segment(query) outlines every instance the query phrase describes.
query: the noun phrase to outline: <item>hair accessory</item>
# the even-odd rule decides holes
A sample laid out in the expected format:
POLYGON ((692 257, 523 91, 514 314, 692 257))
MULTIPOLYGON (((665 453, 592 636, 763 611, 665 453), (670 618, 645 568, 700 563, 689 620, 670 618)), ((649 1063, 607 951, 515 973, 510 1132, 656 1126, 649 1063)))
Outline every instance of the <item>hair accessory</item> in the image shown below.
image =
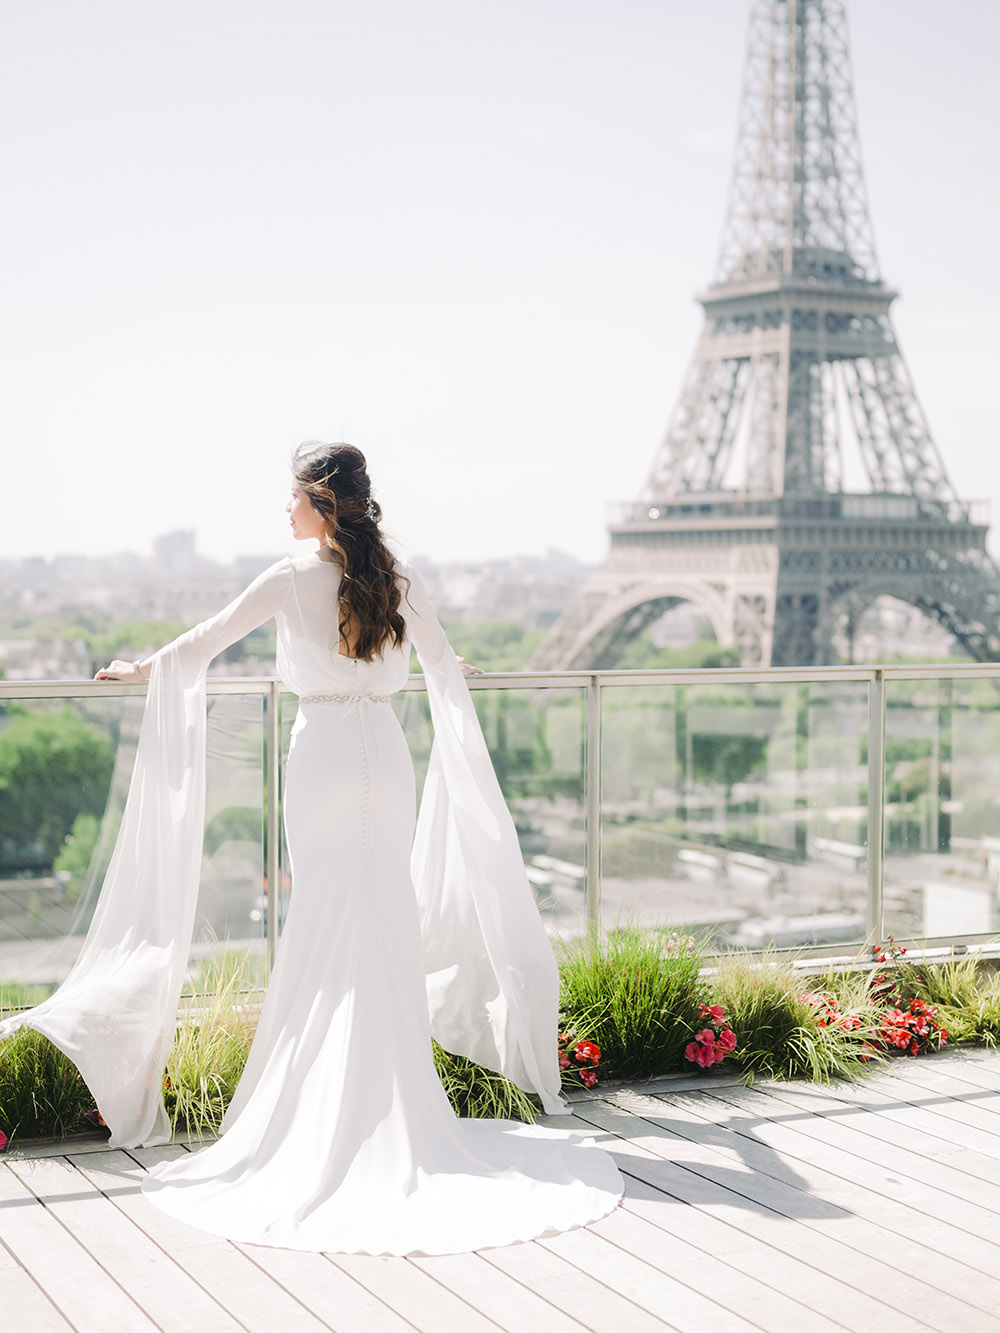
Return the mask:
POLYGON ((375 503, 370 493, 369 494, 366 509, 366 517, 373 522, 376 521, 376 512, 375 503))

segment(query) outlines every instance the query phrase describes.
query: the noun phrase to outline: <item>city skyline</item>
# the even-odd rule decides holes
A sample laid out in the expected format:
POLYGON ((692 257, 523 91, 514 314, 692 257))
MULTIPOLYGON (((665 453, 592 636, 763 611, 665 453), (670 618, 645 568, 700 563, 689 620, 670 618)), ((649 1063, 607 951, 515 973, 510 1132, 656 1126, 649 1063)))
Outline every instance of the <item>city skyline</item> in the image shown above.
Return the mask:
MULTIPOLYGON (((439 0, 417 9, 383 0, 363 9, 294 0, 278 16, 262 3, 172 6, 168 17, 101 0, 84 13, 65 3, 10 14, 3 98, 16 133, 0 150, 14 205, 2 330, 8 374, 0 557, 151 550, 153 534, 193 527, 200 551, 217 560, 256 551, 294 551, 283 514, 289 454, 300 438, 345 436, 366 450, 388 529, 411 551, 445 562, 561 548, 589 562, 604 553, 606 503, 636 494, 662 438, 702 315, 693 298, 713 274, 736 129, 747 5, 727 0, 710 7, 627 0, 610 15, 594 2, 470 7, 439 0)), ((968 499, 1000 498, 992 377, 997 343, 990 305, 1000 283, 991 234, 998 192, 990 134, 1000 102, 991 63, 1000 17, 984 0, 962 6, 962 22, 942 21, 939 5, 886 0, 878 6, 848 3, 861 139, 883 274, 903 295, 894 312, 903 350, 956 487, 968 499)))

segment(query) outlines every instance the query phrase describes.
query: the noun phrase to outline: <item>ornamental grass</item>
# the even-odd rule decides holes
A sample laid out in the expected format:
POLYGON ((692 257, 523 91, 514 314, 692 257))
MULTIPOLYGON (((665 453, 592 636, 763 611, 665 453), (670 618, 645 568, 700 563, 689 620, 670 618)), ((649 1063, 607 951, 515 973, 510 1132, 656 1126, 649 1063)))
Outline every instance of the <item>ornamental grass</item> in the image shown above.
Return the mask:
POLYGON ((722 959, 713 980, 713 991, 738 1039, 734 1058, 749 1081, 757 1076, 781 1079, 806 1078, 817 1082, 859 1078, 877 1056, 872 1044, 879 1030, 878 1008, 865 987, 855 981, 842 983, 839 994, 834 990, 832 977, 805 982, 790 963, 770 953, 758 959, 735 953, 722 959))
MULTIPOLYGON (((215 1136, 243 1071, 256 1028, 259 993, 248 989, 256 963, 242 954, 228 952, 203 968, 196 984, 198 998, 179 1024, 164 1074, 164 1103, 173 1128, 201 1139, 215 1136)), ((92 1095, 71 1061, 43 1036, 26 1028, 0 1042, 0 1149, 30 1138, 64 1138, 93 1131, 100 1123, 92 1095)), ((459 1116, 534 1121, 537 1111, 531 1099, 510 1081, 463 1058, 446 1053, 434 1043, 435 1067, 453 1107, 459 1116)), ((18 992, 13 1003, 0 991, 0 1013, 23 1005, 25 996, 18 992)))
POLYGON ((684 1049, 698 1029, 705 984, 701 977, 704 948, 689 937, 674 939, 630 925, 561 946, 559 958, 563 1009, 577 1036, 594 1041, 601 1050, 601 1078, 645 1079, 684 1067, 684 1049))
POLYGON ((213 967, 210 988, 178 1026, 173 1046, 168 1057, 164 1078, 164 1103, 174 1129, 183 1129, 198 1139, 216 1134, 243 1071, 256 1028, 256 1006, 248 1003, 247 962, 239 955, 225 954, 213 967))
POLYGON ((953 958, 941 963, 922 965, 920 982, 917 987, 920 997, 936 1007, 941 1024, 948 1030, 952 1043, 973 1043, 995 1048, 1000 1040, 1000 972, 985 968, 973 958, 953 958))
POLYGON ((530 1123, 536 1119, 536 1109, 530 1097, 502 1075, 445 1051, 434 1041, 433 1052, 436 1071, 456 1114, 463 1117, 515 1120, 530 1123))
POLYGON ((45 1037, 29 1028, 22 1028, 0 1044, 0 1146, 25 1139, 40 1137, 65 1137, 93 1130, 93 1121, 87 1118, 94 1110, 93 1099, 74 1064, 45 1037))

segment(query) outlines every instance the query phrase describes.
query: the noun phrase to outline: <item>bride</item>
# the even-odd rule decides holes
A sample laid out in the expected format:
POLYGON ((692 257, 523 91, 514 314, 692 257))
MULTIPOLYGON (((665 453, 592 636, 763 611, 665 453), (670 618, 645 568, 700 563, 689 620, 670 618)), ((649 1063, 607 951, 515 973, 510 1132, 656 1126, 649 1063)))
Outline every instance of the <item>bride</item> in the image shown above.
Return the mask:
POLYGON ((273 615, 278 627, 278 674, 299 699, 284 790, 284 817, 292 874, 291 903, 247 1066, 215 1143, 150 1171, 143 1189, 152 1204, 191 1225, 233 1240, 302 1249, 379 1254, 446 1253, 507 1244, 594 1221, 616 1206, 623 1185, 611 1158, 595 1145, 542 1127, 456 1118, 435 1074, 430 1039, 501 1072, 540 1097, 546 1112, 561 1112, 556 1046, 558 977, 462 673, 415 573, 395 560, 382 538, 364 456, 352 446, 308 444, 296 452, 288 511, 294 536, 319 548, 273 565, 228 607, 143 662, 112 662, 98 680, 151 680, 136 768, 116 851, 80 961, 55 997, 0 1027, 0 1037, 25 1022, 48 1035, 77 1062, 118 1144, 164 1142, 170 1135, 159 1092, 194 915, 203 805, 204 671, 212 657, 273 615), (411 756, 389 700, 407 678, 411 644, 424 667, 436 735, 418 821, 411 756))

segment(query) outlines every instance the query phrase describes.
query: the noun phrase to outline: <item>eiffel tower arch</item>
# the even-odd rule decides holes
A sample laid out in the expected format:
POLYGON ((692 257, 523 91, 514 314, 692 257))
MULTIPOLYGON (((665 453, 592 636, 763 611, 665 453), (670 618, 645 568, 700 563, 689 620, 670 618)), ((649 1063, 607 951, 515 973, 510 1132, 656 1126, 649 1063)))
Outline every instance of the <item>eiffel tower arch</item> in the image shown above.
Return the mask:
POLYGON ((638 498, 612 510, 609 554, 561 615, 528 666, 534 669, 611 666, 634 636, 676 602, 691 601, 707 615, 721 645, 737 647, 744 665, 819 665, 830 661, 837 625, 850 627, 879 594, 897 596, 943 624, 975 659, 1000 657, 1000 573, 986 551, 987 523, 977 508, 958 498, 923 414, 896 339, 889 309, 896 296, 880 274, 860 156, 843 0, 754 0, 751 8, 735 160, 716 274, 702 297, 705 322, 664 441, 638 498), (850 490, 845 473, 851 463, 862 488, 850 490))

